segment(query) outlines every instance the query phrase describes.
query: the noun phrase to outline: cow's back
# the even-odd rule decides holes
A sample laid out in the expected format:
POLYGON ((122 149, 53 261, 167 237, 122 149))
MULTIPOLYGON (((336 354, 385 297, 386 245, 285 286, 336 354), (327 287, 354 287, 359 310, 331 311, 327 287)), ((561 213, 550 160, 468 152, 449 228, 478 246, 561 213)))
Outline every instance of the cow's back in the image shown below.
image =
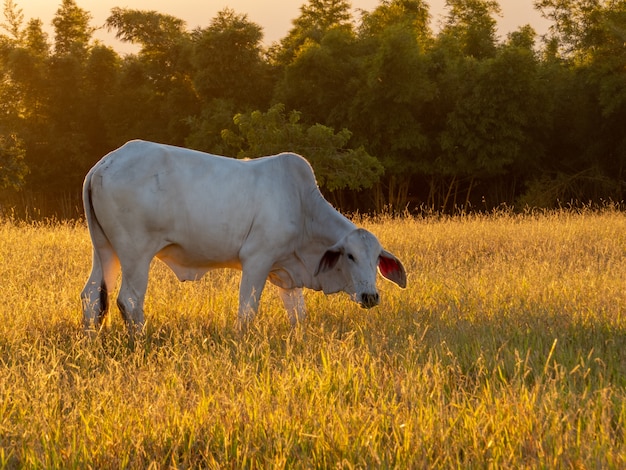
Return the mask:
MULTIPOLYGON (((308 193, 317 188, 312 168, 305 159, 295 154, 287 153, 250 160, 240 160, 177 147, 138 140, 129 142, 105 156, 91 171, 99 177, 104 191, 136 194, 149 189, 154 195, 166 191, 180 191, 188 188, 180 196, 184 199, 192 195, 190 189, 203 189, 206 195, 214 189, 223 193, 233 192, 248 197, 256 190, 263 191, 269 198, 273 193, 278 197, 299 197, 296 193, 308 193)), ((201 197, 201 193, 194 196, 201 197)))

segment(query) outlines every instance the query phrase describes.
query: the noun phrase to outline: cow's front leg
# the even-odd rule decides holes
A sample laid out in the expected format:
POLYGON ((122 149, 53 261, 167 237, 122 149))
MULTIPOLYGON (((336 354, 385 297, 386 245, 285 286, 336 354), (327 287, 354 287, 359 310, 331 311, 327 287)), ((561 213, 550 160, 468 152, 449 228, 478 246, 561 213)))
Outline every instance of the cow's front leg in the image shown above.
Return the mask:
POLYGON ((293 327, 306 318, 306 310, 302 288, 284 289, 279 287, 279 294, 281 298, 288 315, 289 320, 292 326, 293 327))
POLYGON ((239 301, 238 320, 243 325, 252 320, 258 311, 259 302, 263 291, 270 268, 251 261, 243 265, 242 273, 239 296, 239 301))

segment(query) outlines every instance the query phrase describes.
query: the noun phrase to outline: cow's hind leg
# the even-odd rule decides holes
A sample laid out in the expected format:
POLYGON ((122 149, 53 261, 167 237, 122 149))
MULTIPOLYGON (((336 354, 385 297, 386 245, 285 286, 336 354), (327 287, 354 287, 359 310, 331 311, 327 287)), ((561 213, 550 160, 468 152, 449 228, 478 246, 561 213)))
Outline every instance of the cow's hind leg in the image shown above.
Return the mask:
POLYGON ((91 274, 81 293, 81 297, 83 313, 83 326, 86 331, 97 332, 104 323, 109 309, 108 294, 110 290, 114 287, 116 279, 120 269, 119 260, 110 245, 98 249, 94 248, 91 274))
POLYGON ((144 259, 142 260, 137 260, 132 264, 122 264, 122 282, 117 300, 117 304, 131 334, 142 331, 144 326, 144 302, 148 281, 148 276, 150 263, 150 259, 144 259))

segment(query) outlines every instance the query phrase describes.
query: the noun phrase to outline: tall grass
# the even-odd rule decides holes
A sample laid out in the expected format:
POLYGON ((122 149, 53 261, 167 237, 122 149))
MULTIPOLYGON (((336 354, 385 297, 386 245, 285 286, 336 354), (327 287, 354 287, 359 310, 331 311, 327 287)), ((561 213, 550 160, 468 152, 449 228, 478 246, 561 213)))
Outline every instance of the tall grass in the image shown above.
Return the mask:
POLYGON ((372 311, 361 310, 342 295, 305 294, 310 315, 305 323, 292 331, 275 292, 269 287, 264 294, 261 311, 247 332, 238 334, 235 323, 238 272, 214 271, 197 283, 180 283, 157 261, 153 267, 146 305, 148 330, 132 348, 117 310, 110 329, 94 341, 82 336, 78 295, 89 272, 91 250, 86 228, 81 224, 26 225, 0 222, 0 468, 163 468, 470 467, 505 467, 618 468, 626 466, 626 334, 624 314, 626 306, 626 215, 608 209, 602 212, 562 212, 521 216, 505 214, 451 218, 359 220, 404 262, 409 274, 409 288, 403 291, 388 283, 381 284, 383 303, 372 311))

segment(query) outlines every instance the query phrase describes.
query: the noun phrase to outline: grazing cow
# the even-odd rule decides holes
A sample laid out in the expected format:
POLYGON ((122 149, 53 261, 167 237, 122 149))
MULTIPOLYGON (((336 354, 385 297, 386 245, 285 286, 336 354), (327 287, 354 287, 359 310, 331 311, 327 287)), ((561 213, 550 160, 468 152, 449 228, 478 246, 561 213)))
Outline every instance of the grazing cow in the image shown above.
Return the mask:
POLYGON ((144 323, 143 309, 150 263, 155 256, 169 266, 181 281, 197 280, 212 268, 241 268, 238 318, 244 323, 256 314, 260 297, 267 279, 277 286, 292 325, 305 317, 305 310, 302 287, 320 290, 327 294, 344 291, 363 307, 370 308, 380 303, 376 285, 376 268, 386 278, 405 288, 406 275, 402 262, 382 248, 376 237, 366 230, 358 228, 329 204, 320 193, 311 167, 303 157, 289 153, 250 160, 237 160, 171 146, 142 141, 132 141, 102 158, 86 175, 83 190, 84 207, 93 245, 93 261, 91 274, 81 294, 85 329, 98 329, 108 311, 108 291, 112 289, 121 267, 122 279, 117 304, 129 327, 141 329, 144 323))

